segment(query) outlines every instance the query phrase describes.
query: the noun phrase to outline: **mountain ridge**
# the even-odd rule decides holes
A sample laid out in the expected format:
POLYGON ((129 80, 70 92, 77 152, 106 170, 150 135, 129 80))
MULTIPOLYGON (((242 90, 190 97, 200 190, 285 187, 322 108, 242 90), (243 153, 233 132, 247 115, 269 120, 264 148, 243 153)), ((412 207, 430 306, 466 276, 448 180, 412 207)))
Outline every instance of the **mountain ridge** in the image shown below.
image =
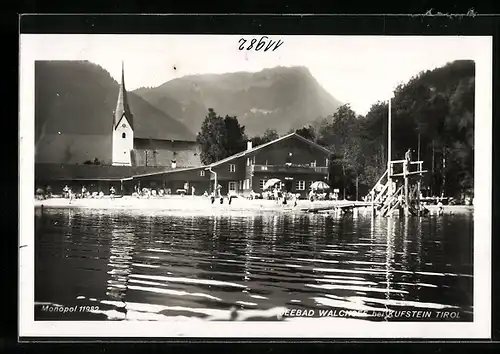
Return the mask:
POLYGON ((142 87, 132 91, 160 109, 184 123, 193 133, 197 133, 209 108, 213 108, 217 113, 223 116, 228 115, 237 116, 240 123, 246 127, 246 131, 249 136, 261 134, 268 128, 276 129, 281 134, 308 124, 320 117, 333 114, 341 103, 325 90, 312 75, 306 66, 279 66, 255 72, 243 71, 219 74, 193 74, 173 79, 153 88, 142 87))

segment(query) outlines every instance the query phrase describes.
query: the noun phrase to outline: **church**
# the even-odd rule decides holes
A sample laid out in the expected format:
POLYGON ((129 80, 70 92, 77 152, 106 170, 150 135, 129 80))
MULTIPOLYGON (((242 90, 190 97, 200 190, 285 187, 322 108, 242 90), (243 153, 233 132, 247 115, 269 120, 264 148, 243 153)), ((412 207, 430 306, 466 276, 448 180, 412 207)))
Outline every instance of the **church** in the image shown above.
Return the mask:
POLYGON ((122 64, 122 74, 116 108, 113 114, 112 141, 112 166, 138 166, 165 167, 169 166, 173 168, 177 166, 188 167, 201 166, 199 147, 194 138, 191 141, 187 140, 174 140, 167 137, 163 136, 160 127, 149 129, 144 133, 144 129, 137 134, 134 123, 134 116, 130 107, 125 82, 123 63, 122 64))
MULTIPOLYGON (((179 133, 174 132, 171 125, 173 121, 163 121, 153 120, 143 116, 133 116, 134 108, 131 104, 129 94, 126 89, 124 68, 122 63, 121 80, 117 94, 117 99, 114 111, 110 111, 107 117, 101 118, 108 121, 109 135, 96 137, 91 135, 52 134, 48 133, 44 135, 39 154, 35 154, 35 178, 37 186, 51 185, 56 190, 67 184, 80 189, 82 184, 105 190, 109 184, 128 179, 133 175, 201 166, 200 151, 195 134, 179 133), (95 159, 99 163, 93 163, 96 150, 95 146, 106 147, 104 155, 95 159), (65 159, 65 150, 71 150, 71 159, 65 159)), ((53 104, 54 109, 57 109, 57 104, 53 104)))

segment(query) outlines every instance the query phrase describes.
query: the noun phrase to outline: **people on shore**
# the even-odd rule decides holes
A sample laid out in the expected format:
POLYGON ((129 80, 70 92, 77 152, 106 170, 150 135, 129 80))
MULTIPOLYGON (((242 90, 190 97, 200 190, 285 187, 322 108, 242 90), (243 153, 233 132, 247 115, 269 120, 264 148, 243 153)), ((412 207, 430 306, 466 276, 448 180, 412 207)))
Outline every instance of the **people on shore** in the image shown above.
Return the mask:
POLYGON ((81 197, 84 198, 87 196, 87 190, 85 186, 82 186, 81 191, 81 197))
POLYGON ((444 211, 444 209, 443 204, 441 200, 439 200, 437 204, 438 208, 438 215, 443 215, 444 211))
POLYGON ((429 209, 427 209, 421 202, 420 207, 420 215, 423 216, 427 216, 429 213, 429 209))
POLYGON ((68 185, 64 185, 66 186, 63 189, 63 194, 64 198, 69 198, 69 189, 68 185))
POLYGON ((115 195, 115 191, 116 192, 114 187, 112 186, 111 185, 110 191, 110 195, 111 199, 114 199, 115 195))
POLYGON ((36 196, 38 200, 42 200, 45 199, 44 192, 45 191, 41 188, 37 188, 36 191, 36 196))

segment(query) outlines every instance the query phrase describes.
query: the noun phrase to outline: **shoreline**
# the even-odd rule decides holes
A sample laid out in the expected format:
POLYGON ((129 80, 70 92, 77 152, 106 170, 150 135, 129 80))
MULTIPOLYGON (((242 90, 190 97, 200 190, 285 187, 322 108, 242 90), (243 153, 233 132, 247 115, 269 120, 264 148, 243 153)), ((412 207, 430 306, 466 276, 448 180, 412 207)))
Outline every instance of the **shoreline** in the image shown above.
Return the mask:
MULTIPOLYGON (((310 208, 336 208, 350 206, 357 206, 354 210, 371 213, 371 207, 364 202, 348 201, 343 200, 337 201, 320 201, 298 200, 296 207, 291 200, 285 205, 278 203, 272 200, 265 200, 261 199, 251 200, 240 198, 233 199, 231 204, 228 203, 228 199, 224 197, 224 202, 222 205, 217 198, 212 205, 209 198, 201 196, 178 196, 139 198, 128 196, 123 197, 113 199, 109 198, 97 199, 75 199, 70 202, 69 199, 61 198, 54 198, 43 200, 35 200, 34 205, 35 209, 46 208, 53 208, 111 210, 135 210, 191 212, 230 211, 248 212, 263 211, 308 213, 310 208)), ((446 205, 442 207, 445 214, 452 213, 474 212, 474 206, 458 205, 446 205)), ((431 214, 437 214, 438 205, 425 206, 430 210, 431 214)), ((329 213, 341 213, 340 209, 329 213)))

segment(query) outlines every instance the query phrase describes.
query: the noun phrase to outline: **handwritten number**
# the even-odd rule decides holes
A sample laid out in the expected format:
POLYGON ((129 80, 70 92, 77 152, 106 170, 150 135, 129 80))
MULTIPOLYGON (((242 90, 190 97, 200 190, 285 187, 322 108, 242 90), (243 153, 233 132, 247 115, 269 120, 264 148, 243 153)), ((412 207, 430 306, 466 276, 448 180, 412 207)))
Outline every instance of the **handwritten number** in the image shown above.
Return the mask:
POLYGON ((268 36, 262 36, 257 42, 257 38, 252 38, 247 46, 245 46, 248 42, 245 38, 240 38, 238 42, 239 44, 238 48, 240 51, 245 49, 245 47, 247 51, 252 50, 258 51, 262 50, 266 52, 270 50, 274 51, 280 47, 284 42, 280 40, 276 41, 270 40, 268 36))
POLYGON ((255 38, 251 40, 250 43, 250 44, 247 48, 247 50, 251 50, 252 49, 254 45, 257 40, 255 38))
POLYGON ((267 36, 263 36, 259 41, 258 45, 256 46, 255 50, 258 51, 262 49, 262 46, 263 48, 265 44, 265 40, 263 40, 268 38, 267 36))
POLYGON ((244 48, 244 44, 245 46, 246 40, 242 38, 239 40, 239 43, 241 43, 239 47, 239 50, 243 50, 244 48))
POLYGON ((271 41, 267 44, 267 45, 265 49, 264 48, 264 52, 266 52, 272 47, 275 42, 271 41))
POLYGON ((273 50, 273 51, 280 47, 283 43, 281 40, 279 40, 276 45, 274 49, 273 50))

